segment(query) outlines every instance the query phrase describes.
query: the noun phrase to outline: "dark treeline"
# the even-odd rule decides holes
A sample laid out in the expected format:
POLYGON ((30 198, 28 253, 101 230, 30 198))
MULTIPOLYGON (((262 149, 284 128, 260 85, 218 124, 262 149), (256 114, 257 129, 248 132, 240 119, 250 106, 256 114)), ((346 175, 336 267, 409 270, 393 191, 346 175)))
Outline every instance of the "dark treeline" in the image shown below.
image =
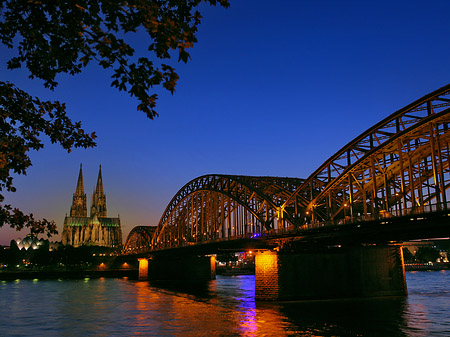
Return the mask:
POLYGON ((120 254, 120 250, 112 248, 95 246, 83 246, 79 247, 65 246, 60 245, 58 248, 50 250, 48 241, 34 249, 30 248, 26 249, 24 248, 20 249, 12 240, 10 247, 0 247, 0 264, 3 270, 19 270, 50 269, 79 269, 98 268, 101 264, 111 266, 116 256, 120 254))

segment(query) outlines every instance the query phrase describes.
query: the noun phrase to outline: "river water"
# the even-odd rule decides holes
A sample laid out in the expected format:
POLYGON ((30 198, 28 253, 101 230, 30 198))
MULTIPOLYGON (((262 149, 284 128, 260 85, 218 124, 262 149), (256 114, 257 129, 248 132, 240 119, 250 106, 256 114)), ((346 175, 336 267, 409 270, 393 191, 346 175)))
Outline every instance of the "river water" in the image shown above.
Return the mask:
POLYGON ((254 301, 254 276, 219 276, 207 285, 201 287, 173 285, 163 288, 151 286, 146 282, 124 279, 37 280, 0 281, 0 336, 384 336, 450 336, 450 271, 420 272, 406 272, 409 296, 401 298, 386 298, 285 302, 270 303, 254 301))

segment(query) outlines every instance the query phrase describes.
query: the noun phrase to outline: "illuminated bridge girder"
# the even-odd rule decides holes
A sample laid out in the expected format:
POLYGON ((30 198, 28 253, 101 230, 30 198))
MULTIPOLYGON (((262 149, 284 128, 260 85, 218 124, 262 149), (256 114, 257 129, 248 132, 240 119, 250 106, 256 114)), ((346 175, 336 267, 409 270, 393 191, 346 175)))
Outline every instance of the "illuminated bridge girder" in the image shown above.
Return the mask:
POLYGON ((404 214, 406 209, 419 209, 432 203, 442 205, 436 207, 446 207, 447 196, 445 192, 449 185, 449 150, 448 146, 450 115, 449 84, 401 109, 366 131, 345 146, 323 164, 288 198, 283 207, 298 226, 306 224, 329 221, 334 223, 352 219, 404 214))
POLYGON ((139 253, 143 251, 147 251, 149 246, 151 245, 151 242, 156 229, 156 226, 135 226, 130 232, 127 238, 123 248, 123 252, 128 254, 135 253, 139 253))
POLYGON ((229 239, 267 232, 275 229, 288 227, 291 223, 289 217, 285 219, 281 217, 280 207, 303 180, 295 178, 259 177, 220 175, 207 175, 195 179, 184 186, 174 197, 167 207, 159 223, 151 245, 151 249, 160 249, 188 245, 215 240, 229 239))
POLYGON ((136 247, 143 242, 148 243, 147 251, 190 245, 217 240, 227 240, 260 233, 271 233, 276 230, 286 231, 378 219, 450 208, 447 192, 450 186, 450 84, 425 96, 392 114, 351 141, 326 161, 306 179, 220 175, 207 175, 194 179, 183 187, 173 198, 166 209, 151 240, 145 231, 136 230, 135 234, 145 236, 141 239, 129 239, 136 247))
POLYGON ((449 153, 448 142, 450 138, 448 127, 450 120, 450 113, 442 116, 436 115, 427 122, 417 126, 407 132, 401 133, 391 142, 387 143, 372 154, 366 156, 352 166, 343 174, 326 187, 311 203, 311 212, 314 212, 319 221, 380 215, 386 216, 393 215, 401 215, 406 209, 420 210, 426 205, 434 204, 438 207, 446 207, 447 201, 446 190, 449 185, 449 153), (315 209, 312 205, 318 205, 315 209))

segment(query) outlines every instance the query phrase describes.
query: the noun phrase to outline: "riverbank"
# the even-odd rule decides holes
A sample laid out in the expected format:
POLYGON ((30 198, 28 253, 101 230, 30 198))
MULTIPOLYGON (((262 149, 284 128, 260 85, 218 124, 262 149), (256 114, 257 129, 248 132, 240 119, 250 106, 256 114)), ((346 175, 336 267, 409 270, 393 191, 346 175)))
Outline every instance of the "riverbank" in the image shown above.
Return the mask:
MULTIPOLYGON (((120 278, 127 277, 131 279, 138 279, 138 269, 110 269, 100 270, 96 270, 30 270, 0 271, 0 280, 33 279, 72 279, 95 278, 99 278, 103 277, 110 278, 120 278)), ((413 264, 405 264, 405 271, 422 271, 449 270, 449 263, 415 263, 413 264)), ((245 269, 228 269, 228 270, 217 268, 217 274, 226 276, 249 275, 254 275, 254 271, 245 269)))
POLYGON ((449 268, 449 263, 434 263, 428 262, 430 263, 416 263, 406 264, 405 262, 405 271, 429 271, 444 270, 448 270, 449 268))
POLYGON ((45 270, 9 271, 0 271, 0 280, 32 279, 72 279, 95 278, 99 278, 103 277, 110 278, 121 278, 126 277, 134 279, 138 279, 138 270, 134 269, 115 269, 111 270, 45 270))

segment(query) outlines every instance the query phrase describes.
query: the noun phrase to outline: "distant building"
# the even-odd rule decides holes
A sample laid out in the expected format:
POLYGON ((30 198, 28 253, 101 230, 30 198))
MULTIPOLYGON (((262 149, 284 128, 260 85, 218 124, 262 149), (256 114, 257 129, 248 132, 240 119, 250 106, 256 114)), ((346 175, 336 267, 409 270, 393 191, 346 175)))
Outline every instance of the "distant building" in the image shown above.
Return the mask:
POLYGON ((18 248, 20 250, 24 249, 27 250, 35 250, 43 246, 49 246, 49 241, 47 240, 42 239, 38 239, 35 235, 29 234, 24 238, 22 239, 18 238, 17 240, 12 240, 10 245, 15 244, 18 248))
POLYGON ((87 215, 87 204, 83 182, 82 168, 81 164, 78 179, 76 191, 73 195, 73 200, 70 212, 70 216, 65 216, 62 238, 62 244, 76 247, 84 245, 94 245, 110 247, 119 247, 122 243, 122 235, 120 222, 120 218, 107 218, 106 197, 103 191, 102 175, 100 166, 96 188, 93 194, 89 218, 87 215))

